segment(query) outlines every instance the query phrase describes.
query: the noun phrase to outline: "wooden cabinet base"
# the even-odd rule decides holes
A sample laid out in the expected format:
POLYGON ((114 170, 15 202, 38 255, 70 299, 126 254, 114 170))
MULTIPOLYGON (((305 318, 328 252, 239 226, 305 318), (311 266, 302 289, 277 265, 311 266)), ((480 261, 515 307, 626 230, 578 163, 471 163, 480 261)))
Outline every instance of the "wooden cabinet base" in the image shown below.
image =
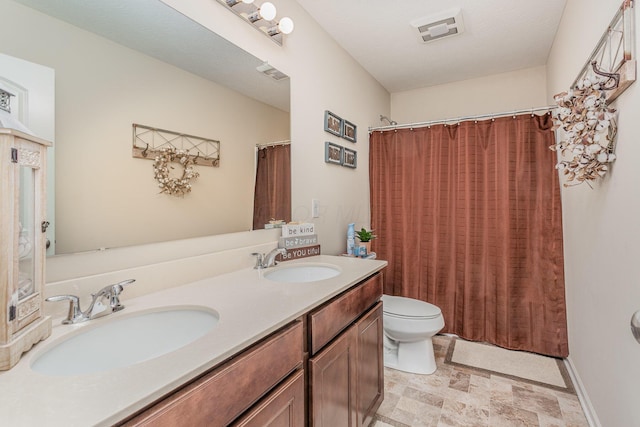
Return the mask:
POLYGON ((22 354, 32 348, 34 345, 50 336, 52 328, 51 318, 47 316, 32 323, 15 335, 11 342, 7 344, 0 344, 0 370, 7 370, 13 367, 20 359, 22 354))
POLYGON ((309 394, 310 426, 315 427, 366 427, 370 425, 376 412, 384 398, 383 335, 383 322, 382 302, 378 303, 338 337, 309 360, 309 394))

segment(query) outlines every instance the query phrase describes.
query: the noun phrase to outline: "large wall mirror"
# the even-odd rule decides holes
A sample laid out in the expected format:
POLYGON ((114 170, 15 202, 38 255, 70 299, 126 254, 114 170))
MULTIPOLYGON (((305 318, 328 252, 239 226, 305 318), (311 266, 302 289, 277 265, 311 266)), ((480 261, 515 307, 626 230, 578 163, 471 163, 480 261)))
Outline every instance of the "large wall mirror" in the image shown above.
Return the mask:
POLYGON ((253 226, 257 145, 285 145, 290 136, 289 79, 276 80, 255 70, 265 62, 249 54, 157 0, 0 0, 0 15, 4 17, 0 37, 7 42, 0 46, 0 53, 47 67, 55 71, 55 254, 70 253, 250 230, 253 226), (182 198, 160 193, 153 175, 153 161, 132 157, 132 123, 220 140, 220 167, 196 166, 200 175, 193 183, 193 191, 182 198))

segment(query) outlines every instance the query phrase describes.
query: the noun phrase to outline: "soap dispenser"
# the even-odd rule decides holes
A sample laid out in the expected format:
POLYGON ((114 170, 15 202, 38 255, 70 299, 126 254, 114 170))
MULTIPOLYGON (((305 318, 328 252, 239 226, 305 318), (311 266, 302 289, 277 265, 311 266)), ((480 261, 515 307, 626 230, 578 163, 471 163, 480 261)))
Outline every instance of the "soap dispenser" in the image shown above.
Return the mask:
POLYGON ((347 238, 347 254, 350 255, 354 255, 355 249, 355 232, 354 227, 355 223, 351 223, 348 225, 347 238))

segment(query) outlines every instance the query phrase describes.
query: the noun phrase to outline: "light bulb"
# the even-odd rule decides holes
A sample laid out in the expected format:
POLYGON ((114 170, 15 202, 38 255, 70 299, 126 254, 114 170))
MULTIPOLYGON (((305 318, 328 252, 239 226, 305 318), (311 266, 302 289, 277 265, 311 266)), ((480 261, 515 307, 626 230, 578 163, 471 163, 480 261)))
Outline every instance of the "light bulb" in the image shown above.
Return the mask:
POLYGON ((266 20, 271 20, 275 18, 276 14, 276 6, 269 2, 265 2, 260 6, 259 11, 261 17, 266 20))
POLYGON ((288 17, 284 17, 279 21, 278 26, 278 28, 281 33, 285 34, 289 34, 293 31, 294 27, 294 24, 292 19, 288 17))

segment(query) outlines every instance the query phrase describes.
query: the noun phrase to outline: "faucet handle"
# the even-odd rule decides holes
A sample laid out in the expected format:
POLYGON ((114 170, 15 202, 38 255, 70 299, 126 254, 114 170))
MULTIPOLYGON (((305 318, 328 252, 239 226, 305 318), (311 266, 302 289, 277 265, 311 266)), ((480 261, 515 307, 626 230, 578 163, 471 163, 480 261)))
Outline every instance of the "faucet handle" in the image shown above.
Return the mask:
POLYGON ((70 324, 77 323, 83 317, 80 308, 79 298, 74 295, 59 295, 46 298, 46 301, 50 302, 65 301, 69 301, 69 309, 68 314, 66 319, 61 322, 64 324, 70 324))
POLYGON ((110 285, 110 305, 113 312, 122 310, 126 307, 119 302, 119 296, 123 290, 123 287, 136 281, 133 279, 129 279, 117 283, 113 285, 110 285))
POLYGON ((250 254, 253 256, 256 256, 256 263, 254 267, 254 269, 260 269, 264 268, 263 262, 264 258, 264 254, 255 252, 250 254))

